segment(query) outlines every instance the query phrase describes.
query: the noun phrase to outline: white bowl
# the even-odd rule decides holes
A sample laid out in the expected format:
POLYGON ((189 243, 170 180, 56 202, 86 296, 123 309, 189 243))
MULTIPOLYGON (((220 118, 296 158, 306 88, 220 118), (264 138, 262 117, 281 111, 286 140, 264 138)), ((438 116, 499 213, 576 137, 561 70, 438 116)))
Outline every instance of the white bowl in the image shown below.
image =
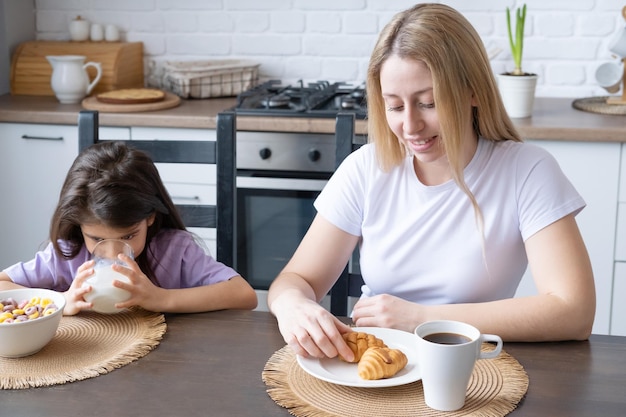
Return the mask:
POLYGON ((36 297, 52 299, 58 308, 54 313, 34 319, 22 322, 4 323, 0 323, 0 357, 15 358, 31 355, 36 353, 49 343, 55 335, 61 320, 65 303, 65 299, 62 293, 57 292, 45 289, 29 288, 17 289, 0 291, 0 301, 11 298, 18 302, 36 297))

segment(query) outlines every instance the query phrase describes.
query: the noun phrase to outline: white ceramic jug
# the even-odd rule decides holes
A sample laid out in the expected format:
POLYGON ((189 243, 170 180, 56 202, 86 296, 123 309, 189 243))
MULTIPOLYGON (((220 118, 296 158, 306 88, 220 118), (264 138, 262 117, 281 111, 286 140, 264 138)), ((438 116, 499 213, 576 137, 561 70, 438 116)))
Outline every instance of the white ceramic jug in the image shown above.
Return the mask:
POLYGON ((59 102, 69 104, 78 103, 86 96, 87 96, 99 81, 102 75, 102 67, 100 63, 90 62, 85 63, 86 56, 74 55, 63 55, 59 56, 46 56, 53 69, 51 80, 51 86, 59 102), (97 72, 95 77, 91 83, 86 68, 92 66, 97 72))

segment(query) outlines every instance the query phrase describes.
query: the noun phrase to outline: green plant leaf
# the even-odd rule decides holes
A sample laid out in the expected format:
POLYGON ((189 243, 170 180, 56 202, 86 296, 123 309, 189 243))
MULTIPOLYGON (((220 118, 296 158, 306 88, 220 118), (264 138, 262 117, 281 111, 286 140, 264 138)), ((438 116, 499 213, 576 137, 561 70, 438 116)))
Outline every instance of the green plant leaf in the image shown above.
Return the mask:
POLYGON ((512 74, 522 74, 522 59, 523 53, 524 31, 527 7, 525 3, 522 7, 517 9, 515 15, 515 37, 513 34, 510 9, 506 8, 507 27, 511 52, 515 65, 515 69, 512 74))

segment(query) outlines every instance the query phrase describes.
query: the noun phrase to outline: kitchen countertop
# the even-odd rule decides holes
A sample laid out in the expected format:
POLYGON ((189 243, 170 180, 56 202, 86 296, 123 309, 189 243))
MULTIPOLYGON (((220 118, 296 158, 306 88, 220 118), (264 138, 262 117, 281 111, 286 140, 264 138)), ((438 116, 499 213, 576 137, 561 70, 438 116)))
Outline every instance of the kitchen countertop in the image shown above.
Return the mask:
MULTIPOLYGON (((531 139, 581 141, 626 142, 626 116, 595 114, 574 109, 571 104, 574 99, 566 98, 544 98, 538 97, 535 101, 533 116, 525 119, 512 119, 523 138, 531 139)), ((215 129, 217 113, 233 107, 236 101, 234 97, 201 100, 182 100, 181 104, 175 108, 151 112, 123 113, 100 113, 100 124, 104 126, 130 126, 215 129)), ((77 112, 83 108, 78 104, 60 104, 53 96, 14 96, 7 94, 0 96, 0 122, 24 123, 61 124, 71 125, 77 123, 77 112)), ((238 130, 257 131, 276 131, 334 133, 334 119, 289 117, 266 117, 238 116, 237 121, 238 130)), ((357 121, 357 133, 366 133, 366 121, 357 121)))

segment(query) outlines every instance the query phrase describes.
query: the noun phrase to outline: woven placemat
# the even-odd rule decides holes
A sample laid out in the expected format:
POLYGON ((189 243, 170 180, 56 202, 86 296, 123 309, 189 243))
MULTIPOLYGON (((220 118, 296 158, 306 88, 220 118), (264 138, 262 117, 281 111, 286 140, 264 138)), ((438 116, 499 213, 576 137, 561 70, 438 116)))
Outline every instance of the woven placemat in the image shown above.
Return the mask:
POLYGON ((572 106, 576 109, 594 113, 612 115, 626 115, 626 104, 607 104, 607 100, 610 96, 600 96, 598 97, 592 97, 576 99, 573 101, 572 106))
POLYGON ((395 387, 377 388, 357 388, 333 384, 318 379, 308 374, 299 366, 291 349, 286 346, 273 354, 266 364, 261 377, 266 384, 268 394, 277 404, 287 409, 290 414, 299 417, 329 417, 333 416, 352 417, 397 417, 404 416, 457 417, 464 416, 501 417, 511 412, 526 393, 528 386, 528 377, 522 366, 516 360, 503 350, 496 359, 477 360, 469 385, 465 405, 461 410, 450 412, 441 412, 425 406, 421 381, 395 387))
POLYGON ((42 350, 33 355, 21 358, 0 358, 0 389, 21 389, 54 385, 87 379, 108 373, 146 355, 158 345, 166 330, 166 324, 163 314, 150 312, 140 309, 132 309, 109 315, 86 311, 74 316, 64 316, 54 337, 42 350))

